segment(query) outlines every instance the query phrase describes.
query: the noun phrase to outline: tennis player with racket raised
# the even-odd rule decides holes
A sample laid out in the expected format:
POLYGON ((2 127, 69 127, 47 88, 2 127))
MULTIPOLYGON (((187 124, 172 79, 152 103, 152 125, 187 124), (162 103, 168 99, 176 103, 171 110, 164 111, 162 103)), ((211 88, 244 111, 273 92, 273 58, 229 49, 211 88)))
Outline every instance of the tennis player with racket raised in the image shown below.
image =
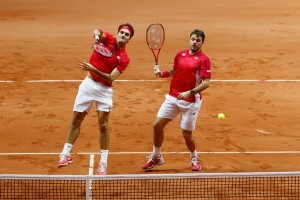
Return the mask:
POLYGON ((120 74, 124 72, 130 61, 125 48, 126 45, 134 35, 134 30, 131 24, 127 23, 119 25, 116 37, 111 34, 100 29, 95 29, 93 32, 96 41, 93 47, 93 52, 90 58, 89 62, 82 62, 79 64, 79 68, 87 72, 87 76, 80 85, 73 109, 74 113, 73 117, 65 145, 60 156, 58 167, 63 167, 73 162, 70 153, 73 146, 80 133, 81 124, 87 114, 95 101, 98 117, 98 121, 100 132, 99 141, 101 152, 101 159, 97 171, 97 175, 105 175, 107 172, 108 149, 110 136, 109 125, 109 117, 112 107, 112 97, 113 93, 112 86, 113 81, 118 78, 120 74))
MULTIPOLYGON (((161 106, 157 114, 157 117, 153 125, 153 151, 142 168, 146 171, 150 170, 155 166, 164 164, 164 160, 161 154, 161 149, 164 138, 164 127, 179 114, 181 115, 180 124, 185 143, 190 152, 191 171, 197 171, 201 170, 201 164, 196 149, 195 141, 192 133, 195 129, 197 117, 202 103, 202 97, 201 92, 209 87, 211 75, 211 68, 210 59, 205 55, 201 49, 205 39, 205 35, 203 31, 197 29, 190 32, 189 45, 189 49, 178 52, 175 57, 173 67, 166 71, 160 71, 156 58, 154 70, 155 77, 165 78, 172 77, 169 94, 165 95, 165 100, 161 106)), ((164 41, 163 38, 158 39, 157 37, 164 37, 164 33, 154 36, 150 32, 157 33, 157 31, 152 31, 150 27, 147 31, 147 42, 150 49, 156 45, 162 47, 154 42, 151 42, 151 38, 156 38, 155 41, 164 41)))

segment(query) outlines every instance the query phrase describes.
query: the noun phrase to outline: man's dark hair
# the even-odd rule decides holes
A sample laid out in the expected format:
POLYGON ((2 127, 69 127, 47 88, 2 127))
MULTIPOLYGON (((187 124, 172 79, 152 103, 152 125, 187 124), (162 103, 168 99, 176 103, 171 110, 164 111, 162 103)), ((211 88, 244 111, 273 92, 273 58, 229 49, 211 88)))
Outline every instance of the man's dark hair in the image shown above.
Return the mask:
POLYGON ((191 32, 190 37, 193 35, 195 35, 202 38, 202 42, 204 42, 205 38, 205 34, 202 30, 196 29, 191 32))
POLYGON ((118 28, 118 32, 122 26, 128 26, 131 30, 132 35, 130 36, 133 37, 134 35, 134 30, 133 26, 129 23, 125 23, 121 24, 118 28))

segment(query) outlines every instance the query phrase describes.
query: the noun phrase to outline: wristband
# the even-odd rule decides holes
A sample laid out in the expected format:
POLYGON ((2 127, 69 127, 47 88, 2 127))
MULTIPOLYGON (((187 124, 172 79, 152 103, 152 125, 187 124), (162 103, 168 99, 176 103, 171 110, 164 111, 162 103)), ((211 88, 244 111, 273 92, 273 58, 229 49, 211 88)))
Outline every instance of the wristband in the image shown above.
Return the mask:
POLYGON ((170 76, 170 73, 167 71, 163 71, 162 73, 161 71, 161 76, 162 78, 166 78, 170 76))

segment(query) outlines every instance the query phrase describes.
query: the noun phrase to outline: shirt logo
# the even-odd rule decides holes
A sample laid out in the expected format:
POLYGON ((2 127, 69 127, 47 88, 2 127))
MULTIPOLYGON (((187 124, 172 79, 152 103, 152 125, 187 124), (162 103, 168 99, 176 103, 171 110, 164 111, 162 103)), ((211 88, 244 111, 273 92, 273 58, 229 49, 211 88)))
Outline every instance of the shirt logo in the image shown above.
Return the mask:
POLYGON ((186 56, 186 53, 182 53, 182 56, 186 56))
POLYGON ((94 50, 103 56, 108 57, 112 57, 112 53, 109 49, 102 45, 96 44, 94 44, 93 47, 94 50))
POLYGON ((193 59, 197 60, 200 58, 196 57, 193 59))

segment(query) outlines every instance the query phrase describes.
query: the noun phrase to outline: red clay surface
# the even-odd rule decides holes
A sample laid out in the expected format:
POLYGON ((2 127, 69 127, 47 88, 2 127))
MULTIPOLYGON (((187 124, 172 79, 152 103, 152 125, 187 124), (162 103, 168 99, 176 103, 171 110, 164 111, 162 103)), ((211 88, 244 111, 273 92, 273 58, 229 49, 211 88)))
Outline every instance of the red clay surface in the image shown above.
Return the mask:
MULTIPOLYGON (((125 22, 132 22, 136 33, 127 48, 131 61, 130 66, 119 80, 157 80, 153 75, 153 57, 145 42, 145 31, 149 24, 158 22, 164 25, 166 32, 166 40, 161 53, 159 62, 162 69, 169 69, 177 51, 188 48, 188 38, 191 31, 196 28, 203 29, 207 36, 203 50, 211 59, 213 72, 212 80, 267 80, 271 79, 292 80, 300 79, 299 57, 300 47, 300 5, 298 0, 267 0, 241 1, 237 0, 195 1, 142 1, 138 0, 86 1, 31 0, 23 1, 2 0, 0 10, 0 81, 0 153, 59 153, 62 149, 70 123, 74 101, 80 82, 67 82, 33 83, 28 80, 83 80, 86 74, 77 68, 78 61, 88 60, 92 51, 91 46, 93 42, 92 33, 95 27, 115 34, 118 25, 125 22), (2 80, 15 81, 9 83, 2 80)), ((300 97, 299 92, 300 82, 223 82, 213 81, 210 88, 203 93, 204 99, 198 120, 195 135, 199 152, 263 152, 244 154, 221 154, 199 153, 203 167, 202 173, 215 172, 255 172, 298 171, 300 167, 300 154, 283 152, 300 151, 299 138, 300 129, 299 118, 300 97), (216 116, 219 111, 225 113, 227 119, 219 121, 216 116), (267 154, 266 151, 279 151, 275 154, 267 154)), ((152 152, 152 125, 159 107, 168 91, 170 80, 164 78, 164 82, 114 82, 114 106, 111 116, 111 139, 110 152, 152 152)), ((73 154, 74 163, 66 168, 57 169, 58 154, 42 155, 1 155, 0 174, 88 174, 90 155, 73 154)), ((141 174, 146 154, 111 154, 109 158, 109 174, 141 174)), ((82 132, 72 152, 99 152, 97 116, 94 108, 82 125, 82 132)), ((191 173, 188 154, 169 154, 164 156, 166 164, 156 168, 150 173, 191 173)), ((178 123, 178 118, 165 129, 165 139, 162 150, 166 152, 187 152, 178 123)), ((95 168, 100 159, 98 153, 95 157, 95 168)))

